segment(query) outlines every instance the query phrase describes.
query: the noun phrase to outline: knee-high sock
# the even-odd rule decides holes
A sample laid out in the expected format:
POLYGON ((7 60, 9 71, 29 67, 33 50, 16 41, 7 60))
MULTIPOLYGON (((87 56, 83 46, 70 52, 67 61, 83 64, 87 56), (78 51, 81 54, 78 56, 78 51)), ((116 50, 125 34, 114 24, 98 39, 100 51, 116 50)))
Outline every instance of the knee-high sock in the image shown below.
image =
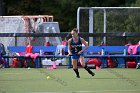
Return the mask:
POLYGON ((84 68, 86 69, 84 70, 87 70, 89 74, 92 74, 93 73, 87 66, 86 64, 84 68))
POLYGON ((78 69, 73 69, 77 77, 78 75, 79 77, 79 73, 78 69))

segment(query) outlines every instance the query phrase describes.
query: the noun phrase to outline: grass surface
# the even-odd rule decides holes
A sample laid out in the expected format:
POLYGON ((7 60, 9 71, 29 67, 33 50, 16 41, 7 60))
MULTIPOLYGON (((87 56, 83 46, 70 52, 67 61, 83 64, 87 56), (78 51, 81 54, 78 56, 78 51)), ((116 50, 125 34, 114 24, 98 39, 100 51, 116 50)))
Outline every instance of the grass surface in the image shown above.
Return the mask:
POLYGON ((26 68, 9 68, 5 69, 0 69, 0 93, 140 93, 140 70, 136 69, 109 69, 111 68, 98 70, 92 70, 97 74, 93 77, 91 76, 83 69, 79 69, 80 74, 81 78, 75 78, 75 75, 72 69, 63 68, 54 70, 49 70, 45 68, 41 68, 37 69, 32 68, 29 70, 26 68), (47 79, 47 76, 50 76, 50 79, 47 79))

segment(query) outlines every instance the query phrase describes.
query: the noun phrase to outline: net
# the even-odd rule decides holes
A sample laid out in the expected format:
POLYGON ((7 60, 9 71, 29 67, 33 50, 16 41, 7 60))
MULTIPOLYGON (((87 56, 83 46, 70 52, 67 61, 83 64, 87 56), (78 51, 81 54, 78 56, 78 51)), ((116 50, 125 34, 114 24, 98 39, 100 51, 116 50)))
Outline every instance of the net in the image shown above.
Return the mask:
MULTIPOLYGON (((0 33, 39 33, 45 32, 42 30, 40 30, 39 26, 44 22, 49 22, 51 21, 52 23, 53 19, 53 16, 43 15, 44 16, 39 15, 41 16, 0 16, 0 33)), ((31 44, 36 45, 40 45, 36 42, 39 41, 43 40, 39 38, 41 37, 14 37, 15 34, 13 36, 13 37, 1 37, 0 42, 4 44, 6 46, 11 46, 18 45, 16 46, 26 45, 30 42, 31 44)), ((47 41, 43 41, 44 44, 47 41)))
MULTIPOLYGON (((24 28, 24 21, 22 17, 21 16, 13 17, 12 16, 10 17, 11 16, 3 17, 4 16, 0 17, 0 33, 18 33, 16 32, 20 33, 23 32, 24 28)), ((15 39, 14 37, 4 37, 0 39, 0 42, 4 44, 6 46, 10 45, 14 45, 15 39)), ((19 42, 20 45, 22 42, 19 42)))
MULTIPOLYGON (((79 27, 80 32, 86 32, 103 33, 109 33, 126 32, 139 32, 140 22, 139 24, 140 16, 140 7, 106 7, 80 7, 78 10, 77 23, 78 29, 79 27), (93 31, 91 31, 92 29, 90 28, 93 28, 93 31), (93 16, 92 14, 93 12, 93 16)), ((135 44, 139 41, 140 38, 138 37, 107 37, 104 39, 104 37, 94 37, 94 45, 99 45, 103 40, 106 40, 107 45, 123 45, 129 41, 130 41, 135 44)))

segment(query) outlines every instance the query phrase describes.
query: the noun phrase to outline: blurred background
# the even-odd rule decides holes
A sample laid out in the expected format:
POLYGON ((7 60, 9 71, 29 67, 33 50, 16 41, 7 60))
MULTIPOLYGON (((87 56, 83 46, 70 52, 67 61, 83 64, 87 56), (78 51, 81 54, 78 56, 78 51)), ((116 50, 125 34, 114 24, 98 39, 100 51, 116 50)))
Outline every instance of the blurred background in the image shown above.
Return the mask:
MULTIPOLYGON (((53 21, 55 22, 59 22, 60 33, 61 32, 70 32, 73 28, 77 26, 77 11, 78 7, 135 7, 140 6, 140 0, 0 0, 0 16, 18 16, 37 15, 52 15, 53 17, 53 21)), ((106 20, 107 18, 106 25, 106 32, 109 33, 116 32, 114 33, 120 32, 124 33, 125 32, 139 32, 140 23, 139 20, 140 9, 130 10, 132 9, 106 9, 106 20)), ((103 23, 104 19, 103 20, 104 17, 103 10, 99 9, 95 9, 94 12, 94 23, 94 27, 93 29, 95 33, 103 33, 104 25, 103 23)), ((108 40, 107 45, 123 45, 128 42, 131 41, 131 43, 135 44, 139 41, 139 37, 129 37, 125 38, 115 37, 107 37, 106 39, 108 40)), ((88 25, 89 19, 89 11, 85 9, 85 10, 80 11, 80 28, 79 28, 81 32, 88 32, 89 34, 89 23, 88 25)), ((98 37, 94 38, 94 45, 99 45, 101 41, 102 43, 103 37, 98 37)), ((87 42, 88 40, 90 38, 87 38, 87 42)))

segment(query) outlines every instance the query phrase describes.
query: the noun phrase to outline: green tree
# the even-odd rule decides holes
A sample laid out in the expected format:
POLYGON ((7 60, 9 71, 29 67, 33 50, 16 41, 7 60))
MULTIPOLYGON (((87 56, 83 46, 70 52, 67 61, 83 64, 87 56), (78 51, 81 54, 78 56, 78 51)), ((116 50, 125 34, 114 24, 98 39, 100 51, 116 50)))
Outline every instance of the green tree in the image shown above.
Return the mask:
MULTIPOLYGON (((140 4, 138 4, 139 0, 120 0, 4 0, 5 4, 6 2, 7 10, 7 15, 53 15, 54 17, 54 21, 58 21, 60 25, 60 28, 62 32, 65 31, 69 31, 74 27, 76 27, 76 21, 77 11, 78 7, 92 7, 97 6, 95 7, 110 6, 122 6, 131 5, 133 3, 136 7, 135 1, 138 5, 140 4)), ((97 28, 98 27, 97 31, 99 31, 99 30, 101 23, 98 22, 99 24, 100 25, 96 24, 97 28)))
POLYGON ((5 0, 7 8, 7 15, 39 15, 41 13, 40 8, 40 1, 38 0, 5 0))

